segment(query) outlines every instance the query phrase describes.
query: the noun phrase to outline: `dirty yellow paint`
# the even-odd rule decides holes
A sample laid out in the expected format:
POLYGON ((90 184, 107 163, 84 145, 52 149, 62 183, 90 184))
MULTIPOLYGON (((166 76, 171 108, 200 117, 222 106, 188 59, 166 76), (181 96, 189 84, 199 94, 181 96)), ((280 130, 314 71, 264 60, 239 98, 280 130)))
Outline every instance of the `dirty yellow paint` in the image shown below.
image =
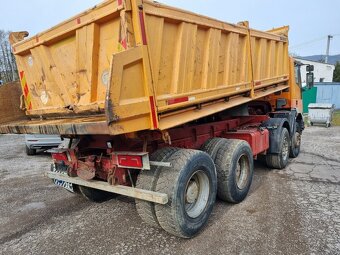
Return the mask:
MULTIPOLYGON (((91 128, 87 129, 81 124, 82 133, 88 130, 95 133, 124 134, 141 130, 167 129, 229 108, 285 89, 293 85, 290 81, 294 76, 289 67, 290 63, 288 52, 288 26, 265 32, 249 29, 249 22, 241 22, 236 25, 227 23, 146 0, 108 0, 87 11, 27 40, 16 42, 13 46, 19 70, 28 74, 26 78, 31 92, 32 108, 25 113, 31 118, 40 117, 51 119, 83 119, 87 116, 97 116, 101 129, 105 118, 107 129, 96 132, 95 121, 91 121, 91 128)), ((52 128, 49 122, 47 130, 63 130, 61 120, 56 128, 52 128)), ((39 129, 43 129, 44 121, 39 123, 39 129)), ((29 130, 29 121, 23 130, 29 130)), ((293 92, 290 96, 299 97, 297 93, 293 92)), ((38 130, 36 124, 34 130, 38 130)))

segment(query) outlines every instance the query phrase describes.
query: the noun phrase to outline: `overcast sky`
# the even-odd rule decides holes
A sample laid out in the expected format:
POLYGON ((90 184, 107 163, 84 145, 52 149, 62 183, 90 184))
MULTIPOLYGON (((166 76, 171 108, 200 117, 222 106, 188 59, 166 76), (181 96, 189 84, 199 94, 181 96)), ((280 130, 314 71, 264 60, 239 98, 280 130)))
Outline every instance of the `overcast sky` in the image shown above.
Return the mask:
MULTIPOLYGON (((301 56, 321 54, 325 54, 327 39, 327 35, 334 35, 331 45, 330 55, 340 54, 340 0, 334 0, 242 0, 225 1, 221 0, 159 0, 157 1, 192 11, 225 21, 235 23, 239 21, 248 20, 252 28, 261 30, 265 30, 285 25, 290 25, 290 51, 301 56)), ((33 35, 46 29, 102 1, 99 0, 12 0, 10 1, 0 0, 2 2, 6 2, 1 4, 0 25, 0 29, 15 31, 27 30, 33 35)))

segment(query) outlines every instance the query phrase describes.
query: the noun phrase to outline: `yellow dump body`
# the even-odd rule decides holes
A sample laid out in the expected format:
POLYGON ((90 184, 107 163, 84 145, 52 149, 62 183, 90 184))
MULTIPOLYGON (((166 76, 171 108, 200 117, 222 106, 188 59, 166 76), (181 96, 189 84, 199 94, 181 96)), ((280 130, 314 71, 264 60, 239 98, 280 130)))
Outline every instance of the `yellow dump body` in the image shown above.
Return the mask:
MULTIPOLYGON (((22 107, 26 114, 16 114, 14 120, 11 109, 7 112, 10 119, 0 119, 0 133, 33 133, 56 134, 103 134, 118 135, 144 130, 165 130, 289 88, 290 74, 290 63, 288 53, 288 27, 262 32, 250 29, 247 22, 242 22, 237 25, 230 24, 178 9, 145 0, 109 0, 89 10, 29 39, 20 41, 20 34, 13 34, 11 40, 21 79, 22 97, 22 107)), ((0 87, 0 98, 4 92, 0 87)))

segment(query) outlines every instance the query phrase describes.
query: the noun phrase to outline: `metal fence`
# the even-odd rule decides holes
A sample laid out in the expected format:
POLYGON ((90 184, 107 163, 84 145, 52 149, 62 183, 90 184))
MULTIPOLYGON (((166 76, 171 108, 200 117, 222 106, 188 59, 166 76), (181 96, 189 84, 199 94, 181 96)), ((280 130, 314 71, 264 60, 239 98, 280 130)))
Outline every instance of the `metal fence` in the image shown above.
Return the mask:
POLYGON ((336 108, 336 109, 340 109, 340 83, 316 83, 315 85, 317 88, 317 95, 316 102, 319 103, 324 103, 335 104, 336 108))

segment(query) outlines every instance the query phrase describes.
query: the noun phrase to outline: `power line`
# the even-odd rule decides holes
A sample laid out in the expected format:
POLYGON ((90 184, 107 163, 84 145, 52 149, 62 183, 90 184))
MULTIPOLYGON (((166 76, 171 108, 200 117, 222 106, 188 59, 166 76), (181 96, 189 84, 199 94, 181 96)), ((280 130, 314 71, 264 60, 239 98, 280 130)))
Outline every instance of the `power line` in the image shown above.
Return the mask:
POLYGON ((291 49, 298 48, 311 44, 324 40, 328 37, 326 36, 322 36, 324 37, 321 37, 314 39, 313 40, 302 43, 292 46, 290 46, 291 49))
MULTIPOLYGON (((301 43, 296 45, 290 46, 290 49, 294 49, 304 47, 304 46, 312 44, 318 42, 322 41, 327 39, 328 35, 323 36, 318 38, 313 39, 313 40, 301 43)), ((340 36, 340 34, 333 34, 332 36, 334 37, 339 36, 340 36)))

